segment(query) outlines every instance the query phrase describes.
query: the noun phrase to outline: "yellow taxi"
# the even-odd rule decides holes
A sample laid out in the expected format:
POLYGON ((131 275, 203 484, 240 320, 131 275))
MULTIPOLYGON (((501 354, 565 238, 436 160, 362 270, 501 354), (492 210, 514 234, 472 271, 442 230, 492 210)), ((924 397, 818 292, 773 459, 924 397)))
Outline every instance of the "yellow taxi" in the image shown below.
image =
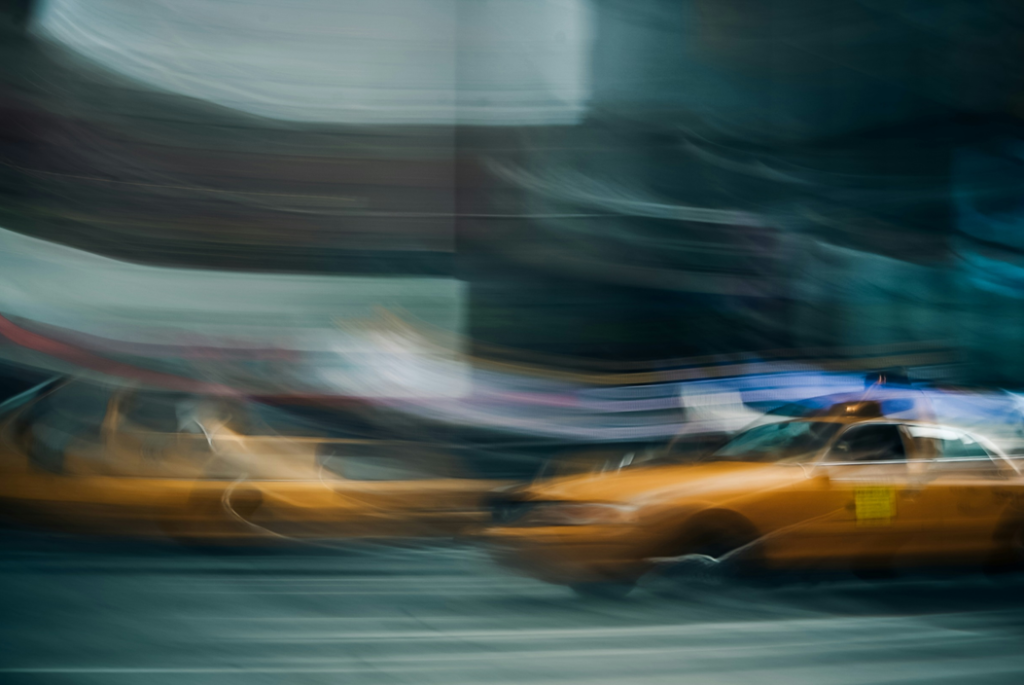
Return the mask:
POLYGON ((624 455, 617 469, 548 478, 508 492, 494 507, 494 524, 485 534, 499 561, 541 579, 570 586, 582 593, 624 591, 661 561, 693 557, 741 568, 815 568, 890 569, 904 565, 1010 563, 1024 562, 1024 482, 1017 464, 989 440, 954 427, 885 418, 877 401, 839 404, 816 415, 753 426, 702 458, 670 451, 624 455))
POLYGON ((9 521, 108 535, 165 536, 196 542, 267 541, 297 539, 455 535, 486 520, 485 497, 503 482, 477 476, 454 455, 416 443, 332 437, 322 423, 312 423, 261 404, 167 392, 154 392, 53 380, 0 405, 0 516, 9 521))

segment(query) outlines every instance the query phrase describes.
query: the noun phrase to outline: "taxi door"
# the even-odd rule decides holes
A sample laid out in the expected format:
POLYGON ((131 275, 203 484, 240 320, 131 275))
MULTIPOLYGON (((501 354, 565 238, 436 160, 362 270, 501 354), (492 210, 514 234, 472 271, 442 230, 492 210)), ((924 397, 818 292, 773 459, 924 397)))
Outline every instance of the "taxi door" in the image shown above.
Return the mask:
POLYGON ((413 535, 455 532, 469 525, 481 525, 489 516, 482 504, 484 495, 496 486, 494 482, 477 478, 453 455, 412 446, 384 444, 339 445, 340 449, 328 447, 321 455, 321 464, 336 477, 329 481, 340 502, 346 503, 350 523, 365 535, 413 535))
POLYGON ((112 468, 122 475, 131 475, 143 477, 175 477, 194 478, 202 475, 205 463, 212 457, 207 437, 197 430, 186 432, 181 430, 182 420, 178 413, 181 405, 192 397, 179 393, 147 393, 124 391, 115 396, 104 422, 105 443, 112 468))
POLYGON ((1014 509, 1020 512, 1022 491, 1018 474, 998 456, 990 454, 982 445, 967 433, 954 429, 925 426, 909 426, 908 430, 917 443, 929 444, 931 454, 923 479, 928 490, 942 502, 944 533, 933 553, 934 560, 961 563, 982 562, 991 554, 999 526, 1014 509))
POLYGON ((921 484, 916 472, 918 456, 913 441, 900 424, 879 422, 852 425, 840 434, 821 462, 814 467, 820 487, 817 492, 819 517, 808 523, 808 537, 817 541, 817 554, 830 555, 854 565, 874 565, 887 566, 910 562, 934 547, 943 534, 943 506, 941 497, 921 484))

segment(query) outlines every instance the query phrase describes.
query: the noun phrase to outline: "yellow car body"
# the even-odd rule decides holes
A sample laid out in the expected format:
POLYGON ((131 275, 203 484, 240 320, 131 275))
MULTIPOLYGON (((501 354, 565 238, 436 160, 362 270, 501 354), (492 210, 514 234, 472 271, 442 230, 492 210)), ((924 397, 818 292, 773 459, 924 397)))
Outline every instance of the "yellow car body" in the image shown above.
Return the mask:
POLYGON ((509 494, 494 512, 498 522, 485 533, 499 561, 542 579, 569 585, 609 581, 634 581, 661 561, 696 554, 760 568, 889 568, 901 566, 1022 561, 1024 538, 1024 484, 1018 466, 990 441, 955 428, 885 419, 867 404, 836 408, 826 415, 757 426, 739 435, 707 459, 673 464, 670 457, 612 471, 580 474, 538 481, 509 494))
POLYGON ((0 509, 7 520, 79 532, 124 536, 167 536, 198 542, 262 542, 293 539, 459 535, 468 526, 479 526, 486 515, 483 505, 488 492, 503 482, 472 477, 453 455, 409 443, 302 435, 301 424, 282 434, 251 419, 242 427, 227 414, 245 415, 245 405, 234 403, 225 416, 219 400, 119 389, 107 390, 74 382, 51 384, 9 404, 0 418, 0 509), (191 420, 191 430, 182 430, 181 407, 204 406, 202 420, 191 420))

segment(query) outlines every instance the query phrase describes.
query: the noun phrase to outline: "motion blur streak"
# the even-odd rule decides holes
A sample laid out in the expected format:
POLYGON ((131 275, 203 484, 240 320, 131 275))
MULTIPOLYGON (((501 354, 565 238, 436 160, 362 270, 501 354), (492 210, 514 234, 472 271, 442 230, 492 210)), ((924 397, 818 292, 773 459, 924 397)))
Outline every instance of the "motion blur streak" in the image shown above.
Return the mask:
POLYGON ((113 683, 775 683, 816 685, 934 683, 1019 685, 1024 676, 1024 2, 996 0, 0 0, 0 682, 113 683))
MULTIPOLYGON (((250 373, 249 386, 260 385, 264 392, 374 395, 458 395, 464 392, 465 370, 459 367, 459 349, 446 349, 447 358, 440 358, 436 345, 429 349, 387 323, 388 308, 455 334, 462 328, 463 286, 453 279, 239 273, 161 268, 117 261, 0 229, 0 312, 82 341, 83 333, 96 351, 168 360, 189 356, 189 348, 226 348, 221 357, 248 357, 246 349, 276 350, 278 380, 250 373)), ((207 379, 230 383, 227 371, 191 368, 192 376, 205 371, 207 379)), ((54 351, 54 344, 39 351, 54 351)))
POLYGON ((582 604, 555 588, 501 574, 472 549, 414 548, 395 550, 353 549, 295 555, 202 558, 180 552, 138 549, 70 550, 63 546, 26 547, 8 540, 8 554, 2 564, 5 660, 1 675, 7 682, 202 683, 284 682, 437 683, 597 683, 740 682, 768 677, 802 685, 934 682, 1013 683, 1024 664, 1019 648, 1021 589, 975 580, 872 584, 847 580, 824 586, 801 585, 772 591, 753 589, 740 596, 668 601, 646 595, 627 603, 582 604))
POLYGON ((592 36, 588 4, 582 0, 522 0, 500 3, 480 3, 469 0, 279 0, 246 3, 143 0, 44 0, 37 14, 41 34, 68 46, 100 64, 150 86, 266 117, 295 121, 361 124, 545 124, 578 122, 589 97, 588 53, 592 36))

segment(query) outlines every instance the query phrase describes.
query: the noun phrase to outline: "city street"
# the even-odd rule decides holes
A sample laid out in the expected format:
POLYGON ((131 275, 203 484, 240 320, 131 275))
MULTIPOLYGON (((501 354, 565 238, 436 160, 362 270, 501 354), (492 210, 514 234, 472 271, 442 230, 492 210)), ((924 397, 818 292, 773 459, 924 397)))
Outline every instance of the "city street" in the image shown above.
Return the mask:
POLYGON ((1011 578, 905 579, 876 584, 851 579, 787 584, 774 589, 736 588, 721 596, 670 600, 640 589, 624 601, 582 600, 565 589, 509 575, 472 547, 449 545, 385 547, 371 545, 215 553, 161 545, 115 544, 7 532, 0 567, 0 681, 7 683, 368 683, 393 684, 524 683, 785 683, 795 685, 878 683, 1017 683, 1024 664, 1024 584, 1011 578))

